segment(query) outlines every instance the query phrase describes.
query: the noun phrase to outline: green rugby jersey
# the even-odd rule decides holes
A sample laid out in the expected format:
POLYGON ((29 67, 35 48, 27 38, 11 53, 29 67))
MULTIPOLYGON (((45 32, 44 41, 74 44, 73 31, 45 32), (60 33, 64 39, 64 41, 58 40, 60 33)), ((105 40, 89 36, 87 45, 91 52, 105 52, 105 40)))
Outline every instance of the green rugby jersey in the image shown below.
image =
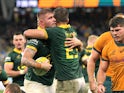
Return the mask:
MULTIPOLYGON (((92 46, 87 46, 85 50, 81 52, 85 53, 84 54, 81 58, 83 57, 85 60, 85 58, 89 58, 92 51, 92 46)), ((87 69, 84 65, 82 71, 84 75, 84 77, 86 82, 89 82, 88 79, 87 69)), ((96 75, 99 67, 100 61, 100 60, 99 58, 96 62, 95 67, 95 77, 96 75)))
POLYGON ((79 78, 83 76, 82 73, 81 67, 79 63, 79 53, 77 48, 74 48, 70 50, 65 44, 65 39, 68 37, 72 37, 72 34, 77 35, 74 29, 69 25, 60 25, 62 26, 52 28, 48 28, 46 29, 48 36, 48 41, 47 39, 49 46, 51 55, 56 71, 55 75, 58 80, 69 80, 79 78))
POLYGON ((5 71, 3 69, 0 74, 0 81, 5 81, 9 78, 8 77, 5 71))
MULTIPOLYGON (((54 71, 55 73, 54 66, 51 66, 53 67, 49 70, 51 71, 48 71, 45 75, 41 76, 37 76, 33 71, 33 67, 29 67, 28 70, 28 71, 25 76, 26 79, 31 81, 35 81, 43 84, 46 85, 50 86, 53 82, 54 76, 54 71)), ((44 44, 46 43, 42 41, 37 39, 32 39, 28 40, 26 47, 34 49, 38 50, 37 51, 37 52, 34 57, 34 59, 36 59, 42 56, 47 57, 49 58, 50 56, 50 52, 46 44, 44 44)))
MULTIPOLYGON (((17 49, 15 47, 12 52, 11 51, 5 59, 5 63, 8 64, 13 63, 13 70, 18 71, 20 71, 23 67, 21 65, 21 60, 22 54, 21 53, 23 52, 17 49)), ((14 83, 16 83, 20 85, 21 86, 23 86, 24 76, 25 75, 19 75, 21 76, 13 77, 12 76, 13 82, 14 83)))

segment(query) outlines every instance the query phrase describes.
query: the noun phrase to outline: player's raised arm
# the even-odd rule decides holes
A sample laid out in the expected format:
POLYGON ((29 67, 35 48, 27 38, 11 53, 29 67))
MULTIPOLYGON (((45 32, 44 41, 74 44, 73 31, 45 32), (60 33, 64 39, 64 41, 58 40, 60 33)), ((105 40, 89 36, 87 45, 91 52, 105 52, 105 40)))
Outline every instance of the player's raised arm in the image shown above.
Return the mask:
POLYGON ((25 30, 23 34, 26 36, 24 37, 31 38, 43 39, 47 39, 48 37, 47 33, 45 29, 37 30, 39 29, 27 29, 29 30, 25 30))

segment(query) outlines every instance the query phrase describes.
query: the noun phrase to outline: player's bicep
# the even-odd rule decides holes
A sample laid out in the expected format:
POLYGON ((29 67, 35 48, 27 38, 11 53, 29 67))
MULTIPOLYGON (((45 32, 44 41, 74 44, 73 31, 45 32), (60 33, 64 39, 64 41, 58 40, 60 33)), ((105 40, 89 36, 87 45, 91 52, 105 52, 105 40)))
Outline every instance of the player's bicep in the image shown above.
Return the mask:
POLYGON ((27 29, 29 30, 25 30, 23 34, 28 38, 32 38, 43 39, 47 39, 48 37, 47 33, 45 29, 40 30, 36 29, 27 29))
POLYGON ((4 69, 7 73, 13 69, 13 62, 6 62, 4 65, 4 69))
POLYGON ((99 59, 100 55, 98 52, 93 49, 92 49, 89 59, 89 61, 91 61, 95 62, 99 59))
POLYGON ((108 68, 109 64, 109 62, 102 59, 100 63, 100 64, 99 68, 103 71, 106 72, 108 68))
POLYGON ((31 60, 33 60, 33 58, 37 51, 33 49, 29 48, 26 47, 24 51, 24 53, 21 60, 21 64, 26 65, 28 65, 31 60))
POLYGON ((29 59, 27 58, 33 58, 35 55, 37 51, 38 50, 26 47, 24 51, 24 53, 22 57, 22 59, 25 58, 29 59))

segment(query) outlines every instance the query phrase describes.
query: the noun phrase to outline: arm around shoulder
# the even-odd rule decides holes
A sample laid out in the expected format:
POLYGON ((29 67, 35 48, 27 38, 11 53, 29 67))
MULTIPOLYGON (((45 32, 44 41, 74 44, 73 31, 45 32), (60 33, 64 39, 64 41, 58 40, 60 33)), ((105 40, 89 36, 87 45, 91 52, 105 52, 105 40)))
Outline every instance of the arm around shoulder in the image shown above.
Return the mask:
POLYGON ((43 39, 47 39, 48 38, 47 33, 45 29, 40 30, 36 29, 27 29, 29 30, 25 30, 24 33, 23 33, 26 38, 32 38, 43 39))

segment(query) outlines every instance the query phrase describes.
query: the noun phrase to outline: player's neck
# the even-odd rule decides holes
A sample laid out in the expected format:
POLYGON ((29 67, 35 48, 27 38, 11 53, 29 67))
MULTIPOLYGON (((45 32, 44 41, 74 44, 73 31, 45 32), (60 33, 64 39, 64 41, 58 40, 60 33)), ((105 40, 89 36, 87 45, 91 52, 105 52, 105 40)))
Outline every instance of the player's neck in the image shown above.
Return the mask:
POLYGON ((45 26, 43 25, 38 25, 38 27, 42 28, 40 29, 45 29, 45 26))

